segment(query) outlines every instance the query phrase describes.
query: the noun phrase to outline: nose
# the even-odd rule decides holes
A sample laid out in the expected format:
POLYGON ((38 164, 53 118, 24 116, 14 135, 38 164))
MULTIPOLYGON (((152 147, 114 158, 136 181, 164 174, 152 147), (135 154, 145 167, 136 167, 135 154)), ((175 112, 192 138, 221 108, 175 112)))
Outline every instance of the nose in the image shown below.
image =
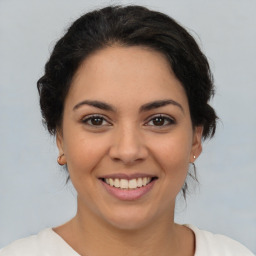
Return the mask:
POLYGON ((135 163, 136 162, 142 161, 146 159, 148 155, 148 151, 146 146, 144 145, 142 136, 139 133, 136 129, 131 127, 129 128, 125 127, 127 128, 121 128, 116 130, 114 133, 111 147, 109 151, 109 154, 112 159, 112 160, 121 162, 126 165, 130 165, 135 163))

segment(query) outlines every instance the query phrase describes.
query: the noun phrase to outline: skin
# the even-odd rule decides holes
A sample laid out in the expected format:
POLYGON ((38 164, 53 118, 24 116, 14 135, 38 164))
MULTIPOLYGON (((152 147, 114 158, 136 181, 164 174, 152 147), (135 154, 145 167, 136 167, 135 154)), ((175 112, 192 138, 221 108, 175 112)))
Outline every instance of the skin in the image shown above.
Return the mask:
POLYGON ((183 186, 189 167, 189 163, 194 162, 194 154, 197 158, 202 150, 201 145, 202 127, 192 127, 187 96, 180 82, 172 71, 168 62, 161 53, 142 47, 123 47, 115 45, 98 51, 87 58, 78 69, 73 79, 70 90, 65 101, 62 126, 57 133, 57 143, 61 157, 61 164, 67 164, 71 179, 78 193, 77 199, 78 203, 77 215, 70 221, 54 230, 81 255, 125 255, 129 256, 142 255, 194 255, 194 233, 189 229, 174 223, 175 198, 183 186), (128 174, 141 173, 157 177, 152 189, 139 199, 130 201, 120 200, 108 193, 99 178, 105 175, 112 175, 116 173, 128 174), (168 100, 174 101, 168 104, 141 111, 142 106, 153 102, 168 100), (82 103, 86 101, 98 101, 112 106, 113 111, 82 103), (90 119, 91 115, 98 115, 98 120, 90 119))

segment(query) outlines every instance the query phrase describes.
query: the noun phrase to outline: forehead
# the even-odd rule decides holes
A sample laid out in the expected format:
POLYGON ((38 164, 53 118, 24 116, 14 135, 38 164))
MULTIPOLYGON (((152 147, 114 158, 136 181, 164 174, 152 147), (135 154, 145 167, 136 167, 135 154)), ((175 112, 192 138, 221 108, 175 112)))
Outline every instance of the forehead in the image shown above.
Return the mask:
POLYGON ((88 99, 110 101, 114 104, 122 103, 127 104, 133 102, 138 102, 142 104, 151 101, 169 98, 179 101, 187 108, 187 98, 183 87, 181 83, 176 77, 164 55, 156 51, 147 48, 135 46, 131 47, 112 46, 98 51, 86 58, 77 71, 73 79, 67 100, 76 101, 88 99))

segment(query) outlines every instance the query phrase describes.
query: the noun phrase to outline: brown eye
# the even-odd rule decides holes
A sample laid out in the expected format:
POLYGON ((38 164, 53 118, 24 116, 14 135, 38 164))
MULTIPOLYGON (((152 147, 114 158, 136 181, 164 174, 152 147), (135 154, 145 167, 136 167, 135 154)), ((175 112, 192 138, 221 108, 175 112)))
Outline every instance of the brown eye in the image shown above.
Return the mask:
POLYGON ((99 117, 95 117, 90 119, 92 120, 90 121, 92 125, 98 126, 103 124, 103 118, 99 117))
POLYGON ((174 124, 176 122, 171 118, 166 116, 158 115, 160 116, 156 116, 150 119, 148 123, 145 125, 150 126, 162 127, 174 124))
POLYGON ((155 126, 160 126, 164 125, 165 121, 164 118, 160 117, 157 117, 152 120, 152 121, 155 126))
POLYGON ((90 116, 82 120, 83 123, 87 125, 96 127, 107 126, 111 125, 104 117, 100 116, 90 116))

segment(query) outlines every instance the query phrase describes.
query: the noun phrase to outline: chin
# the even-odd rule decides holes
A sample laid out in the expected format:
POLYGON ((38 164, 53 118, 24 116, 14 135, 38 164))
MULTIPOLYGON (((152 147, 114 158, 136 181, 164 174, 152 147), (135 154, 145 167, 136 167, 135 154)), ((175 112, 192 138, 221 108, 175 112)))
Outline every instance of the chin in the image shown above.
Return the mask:
POLYGON ((113 213, 113 210, 107 214, 105 214, 104 218, 106 222, 107 222, 113 227, 120 230, 124 230, 130 231, 135 230, 142 229, 147 226, 152 222, 154 218, 153 214, 148 211, 140 209, 134 209, 134 207, 127 207, 130 209, 123 209, 115 210, 113 213))

